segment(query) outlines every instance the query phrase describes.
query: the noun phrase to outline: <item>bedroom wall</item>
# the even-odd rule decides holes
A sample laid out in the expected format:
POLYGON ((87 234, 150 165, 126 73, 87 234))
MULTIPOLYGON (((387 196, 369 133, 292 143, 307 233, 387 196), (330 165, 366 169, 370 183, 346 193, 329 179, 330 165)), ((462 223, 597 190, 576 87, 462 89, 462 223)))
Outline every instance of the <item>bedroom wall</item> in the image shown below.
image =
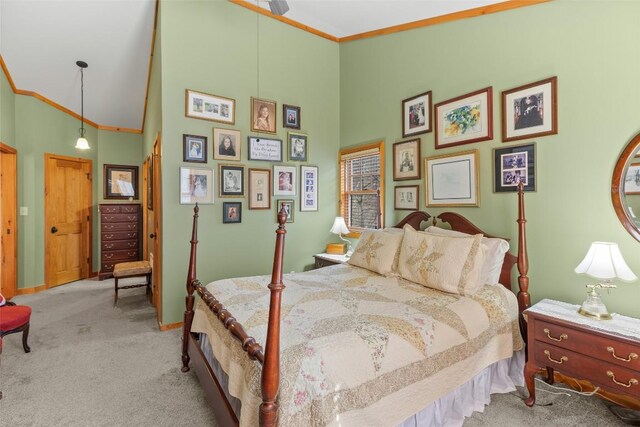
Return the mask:
POLYGON ((15 95, 3 70, 0 66, 0 141, 9 146, 15 147, 15 95))
MULTIPOLYGON (((386 212, 393 212, 393 189, 394 185, 421 184, 420 209, 425 209, 424 182, 392 182, 392 143, 401 140, 401 100, 432 89, 435 103, 492 85, 494 93, 494 140, 439 150, 434 150, 434 133, 422 135, 422 157, 475 149, 480 150, 480 208, 449 208, 466 216, 492 234, 516 238, 516 195, 492 193, 492 149, 535 141, 537 145, 537 193, 526 193, 526 206, 532 299, 553 298, 579 304, 585 299, 585 285, 594 281, 575 274, 573 269, 582 260, 592 240, 619 242, 622 253, 631 268, 640 276, 640 244, 625 231, 615 215, 610 198, 611 174, 620 152, 640 129, 637 111, 640 87, 637 83, 640 67, 637 44, 640 34, 637 18, 640 14, 640 2, 585 2, 555 1, 535 6, 343 44, 340 48, 341 147, 381 138, 387 142, 386 212), (546 78, 558 75, 559 135, 529 139, 505 144, 501 143, 500 110, 501 91, 546 78)), ((623 284, 603 298, 611 310, 639 317, 640 285, 623 284)), ((388 225, 405 215, 405 210, 387 216, 388 225)), ((445 209, 428 208, 430 214, 438 214, 445 209)))
POLYGON ((161 87, 162 77, 161 26, 162 2, 158 6, 158 14, 151 69, 143 131, 142 137, 143 153, 143 161, 153 150, 153 144, 157 135, 162 129, 162 92, 161 87))
POLYGON ((310 163, 320 167, 319 212, 299 212, 299 196, 295 197, 295 223, 287 225, 287 249, 285 253, 285 271, 301 271, 313 264, 312 255, 323 251, 325 244, 334 239, 329 230, 337 211, 336 155, 339 145, 339 48, 337 44, 289 26, 227 2, 162 2, 162 108, 163 144, 163 324, 182 321, 193 205, 179 205, 179 166, 205 167, 215 169, 215 204, 200 206, 200 220, 198 277, 204 282, 225 277, 271 274, 276 226, 275 197, 270 210, 248 210, 247 199, 218 199, 218 162, 212 159, 212 127, 233 128, 241 131, 241 164, 249 168, 272 168, 273 164, 267 162, 247 161, 247 137, 250 133, 250 96, 256 96, 277 101, 278 110, 277 139, 286 140, 287 134, 281 125, 282 102, 302 107, 302 131, 309 134, 310 163), (233 98, 236 102, 236 122, 234 126, 184 117, 186 88, 233 98), (209 142, 209 159, 207 165, 182 163, 182 134, 206 135, 209 142), (242 224, 222 224, 222 205, 223 201, 241 201, 243 205, 242 224))

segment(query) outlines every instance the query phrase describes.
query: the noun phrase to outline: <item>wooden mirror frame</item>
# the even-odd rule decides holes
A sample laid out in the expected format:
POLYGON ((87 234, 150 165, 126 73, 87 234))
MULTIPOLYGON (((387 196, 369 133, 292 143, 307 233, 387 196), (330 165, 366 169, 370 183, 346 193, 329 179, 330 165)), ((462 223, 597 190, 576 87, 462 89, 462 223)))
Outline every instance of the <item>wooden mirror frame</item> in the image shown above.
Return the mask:
POLYGON ((637 134, 627 145, 621 154, 615 166, 612 177, 611 190, 612 201, 616 214, 626 230, 637 240, 640 241, 640 230, 628 216, 623 202, 624 182, 626 171, 631 159, 640 147, 640 134, 637 134))

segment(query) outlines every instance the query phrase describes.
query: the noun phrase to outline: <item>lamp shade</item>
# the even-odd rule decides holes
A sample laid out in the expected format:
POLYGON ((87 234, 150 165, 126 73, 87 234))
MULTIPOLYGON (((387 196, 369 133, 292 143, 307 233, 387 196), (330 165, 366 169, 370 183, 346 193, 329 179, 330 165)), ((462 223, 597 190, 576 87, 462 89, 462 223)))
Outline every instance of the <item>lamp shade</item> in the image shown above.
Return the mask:
POLYGON ((579 274, 585 274, 596 279, 609 280, 614 279, 618 279, 622 281, 629 282, 637 280, 637 276, 633 273, 624 260, 617 244, 608 242, 593 242, 587 254, 580 264, 575 268, 575 272, 579 274))
POLYGON ((350 232, 346 225, 345 221, 343 217, 336 217, 333 225, 330 231, 331 233, 336 234, 349 234, 350 232))
POLYGON ((83 150, 90 149, 87 139, 83 137, 79 137, 77 141, 75 147, 77 149, 81 149, 83 150))

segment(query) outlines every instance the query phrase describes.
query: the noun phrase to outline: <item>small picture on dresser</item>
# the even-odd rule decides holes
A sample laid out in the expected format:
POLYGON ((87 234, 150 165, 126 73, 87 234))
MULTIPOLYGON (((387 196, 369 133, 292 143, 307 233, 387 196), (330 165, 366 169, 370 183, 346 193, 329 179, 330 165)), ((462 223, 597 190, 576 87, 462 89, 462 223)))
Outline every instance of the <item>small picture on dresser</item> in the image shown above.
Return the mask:
POLYGON ((119 165, 109 164, 105 164, 103 170, 104 194, 104 199, 138 199, 138 166, 119 165))

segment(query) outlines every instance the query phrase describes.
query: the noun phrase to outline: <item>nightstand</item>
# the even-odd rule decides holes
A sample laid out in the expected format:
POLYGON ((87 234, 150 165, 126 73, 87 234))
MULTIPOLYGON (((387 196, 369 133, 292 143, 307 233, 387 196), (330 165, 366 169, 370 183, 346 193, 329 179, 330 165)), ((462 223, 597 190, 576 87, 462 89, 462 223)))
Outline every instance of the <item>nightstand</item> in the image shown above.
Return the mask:
POLYGON ((547 368, 548 383, 552 383, 554 370, 577 379, 584 379, 605 391, 623 395, 640 400, 640 320, 620 315, 614 315, 613 319, 600 321, 585 317, 576 312, 580 306, 546 299, 536 304, 524 312, 527 319, 528 331, 528 360, 525 367, 524 374, 530 397, 524 401, 529 407, 535 404, 535 386, 534 375, 540 368, 547 368))
POLYGON ((315 261, 315 269, 320 268, 338 264, 346 263, 350 259, 345 256, 347 255, 338 255, 323 253, 314 255, 315 261))

